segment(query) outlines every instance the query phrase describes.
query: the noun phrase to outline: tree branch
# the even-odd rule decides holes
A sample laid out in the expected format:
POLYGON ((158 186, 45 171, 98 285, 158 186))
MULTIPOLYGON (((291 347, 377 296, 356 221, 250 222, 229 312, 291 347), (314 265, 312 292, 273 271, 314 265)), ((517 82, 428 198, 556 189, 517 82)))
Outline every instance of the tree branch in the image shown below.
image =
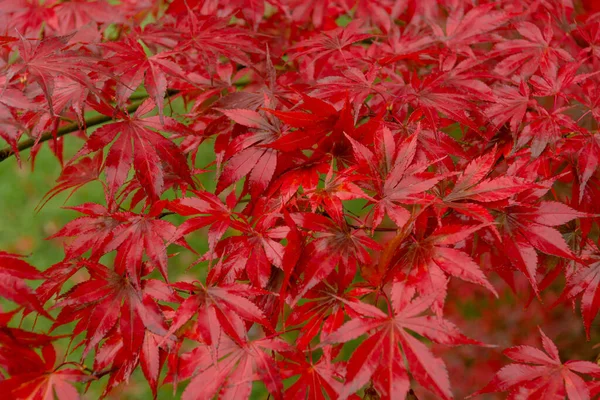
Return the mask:
MULTIPOLYGON (((31 148, 37 143, 41 143, 50 140, 54 138, 53 132, 50 131, 43 134, 37 139, 30 138, 26 140, 19 142, 17 146, 18 152, 31 148)), ((85 119, 85 129, 111 121, 114 118, 104 115, 97 115, 85 119)), ((60 127, 56 133, 56 138, 78 131, 82 129, 78 123, 71 123, 71 124, 60 127)), ((139 107, 149 96, 145 96, 144 98, 140 98, 132 102, 126 109, 128 113, 134 113, 139 107)), ((16 153, 10 146, 0 150, 0 163, 16 153)), ((176 90, 167 90, 167 98, 175 95, 180 92, 176 90)))
MULTIPOLYGON (((373 231, 378 232, 397 232, 399 228, 385 227, 378 227, 374 229, 373 230, 373 231)), ((359 229, 372 230, 372 228, 367 226, 360 226, 352 224, 347 224, 350 228, 358 230, 359 229)))

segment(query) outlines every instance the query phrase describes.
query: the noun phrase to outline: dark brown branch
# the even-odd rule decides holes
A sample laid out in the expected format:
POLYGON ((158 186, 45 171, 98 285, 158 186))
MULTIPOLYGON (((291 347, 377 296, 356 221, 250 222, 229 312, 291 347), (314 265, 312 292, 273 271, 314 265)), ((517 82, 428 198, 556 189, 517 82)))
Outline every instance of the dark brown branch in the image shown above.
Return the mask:
MULTIPOLYGON (((397 232, 399 228, 385 227, 379 227, 374 229, 375 232, 397 232)), ((373 228, 366 226, 361 226, 350 224, 348 224, 349 227, 353 229, 361 229, 370 230, 373 228)))
POLYGON ((157 219, 161 219, 165 217, 170 215, 174 215, 176 213, 172 212, 168 211, 169 212, 164 212, 158 215, 157 218, 157 219))
MULTIPOLYGON (((31 138, 18 143, 17 148, 19 152, 30 148, 34 146, 36 142, 40 143, 51 140, 55 137, 51 131, 42 134, 40 138, 36 139, 31 138)), ((85 121, 85 129, 111 121, 114 118, 104 115, 98 115, 87 118, 85 121)), ((72 123, 59 128, 56 133, 56 138, 81 130, 81 127, 76 123, 72 123)), ((134 101, 126 108, 128 113, 134 113, 139 107, 148 97, 147 96, 134 101)), ((15 154, 12 147, 6 147, 0 151, 0 162, 1 162, 15 154)), ((170 97, 178 93, 176 90, 169 90, 166 94, 170 97)))

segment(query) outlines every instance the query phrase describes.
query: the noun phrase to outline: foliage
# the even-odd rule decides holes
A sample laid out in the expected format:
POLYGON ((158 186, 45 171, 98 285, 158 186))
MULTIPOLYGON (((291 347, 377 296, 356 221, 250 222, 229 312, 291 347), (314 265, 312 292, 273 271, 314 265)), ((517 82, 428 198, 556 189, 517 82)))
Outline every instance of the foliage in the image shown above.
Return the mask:
MULTIPOLYGON (((0 314, 0 392, 9 398, 72 399, 97 386, 108 397, 140 370, 155 398, 163 387, 184 399, 245 399, 266 393, 273 399, 349 399, 453 398, 453 387, 475 396, 504 391, 513 399, 589 399, 600 395, 600 365, 563 354, 546 334, 558 323, 596 341, 600 303, 599 196, 600 121, 600 15, 594 2, 563 0, 490 1, 440 0, 310 0, 36 1, 2 0, 0 8, 0 136, 8 146, 0 152, 0 162, 14 155, 21 164, 28 148, 32 165, 41 146, 49 145, 63 171, 38 207, 53 207, 53 197, 96 183, 105 200, 68 206, 77 216, 49 237, 63 246, 64 258, 56 264, 34 266, 24 257, 0 250, 0 296, 7 300, 0 314), (463 347, 475 350, 473 380, 463 382, 453 373, 469 368, 457 354, 463 347), (84 140, 74 156, 65 157, 64 143, 68 135, 84 140), (573 325, 568 306, 580 303, 582 322, 573 325), (187 273, 175 261, 183 254, 189 258, 187 273), (530 345, 540 332, 544 351, 530 345), (505 367, 496 344, 512 362, 505 367), (466 316, 473 304, 483 313, 466 316), (512 317, 523 321, 505 329, 512 317)), ((583 357, 593 361, 593 347, 586 342, 583 357)))

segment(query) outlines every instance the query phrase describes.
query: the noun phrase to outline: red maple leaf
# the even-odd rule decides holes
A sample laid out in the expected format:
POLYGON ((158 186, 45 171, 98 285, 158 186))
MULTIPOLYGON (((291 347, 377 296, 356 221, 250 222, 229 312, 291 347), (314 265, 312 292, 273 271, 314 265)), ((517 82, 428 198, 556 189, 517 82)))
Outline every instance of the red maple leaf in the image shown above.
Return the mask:
POLYGON ((257 379, 261 379, 269 392, 275 399, 283 399, 283 383, 278 372, 278 366, 271 353, 290 351, 289 345, 280 339, 268 337, 251 341, 245 341, 241 343, 235 343, 226 339, 222 341, 214 349, 198 348, 205 351, 194 354, 197 373, 192 379, 182 395, 182 400, 191 400, 212 399, 218 392, 220 399, 230 398, 241 399, 248 399, 252 391, 252 382, 257 379), (198 359, 201 353, 217 352, 218 361, 209 362, 205 357, 204 362, 199 364, 198 359))
POLYGON ((55 30, 61 34, 67 34, 80 29, 91 23, 112 23, 121 22, 122 19, 112 11, 109 5, 100 1, 90 1, 76 0, 76 1, 61 3, 54 3, 52 9, 53 13, 52 17, 48 20, 48 24, 55 30))
MULTIPOLYGON (((573 57, 565 50, 553 44, 554 35, 551 28, 551 24, 544 24, 544 31, 540 30, 533 22, 527 21, 523 21, 515 24, 516 30, 522 38, 506 39, 501 41, 494 46, 494 51, 498 54, 504 57, 495 67, 495 72, 502 76, 508 76, 515 72, 522 76, 529 76, 534 74, 537 70, 542 62, 556 64, 560 61, 572 61, 573 57)), ((551 18, 548 14, 547 21, 551 18)))
POLYGON ((536 250, 546 254, 569 259, 576 259, 562 236, 554 227, 562 225, 578 217, 585 217, 586 213, 581 213, 562 203, 551 201, 543 201, 536 205, 528 205, 516 203, 500 211, 498 218, 499 222, 499 229, 502 236, 502 245, 506 255, 512 264, 527 277, 536 295, 538 294, 538 287, 536 277, 536 272, 538 268, 538 258, 536 250))
POLYGON ((386 214, 395 222, 398 227, 402 227, 410 218, 410 212, 401 206, 423 200, 425 192, 435 186, 445 176, 433 174, 425 171, 432 164, 425 160, 416 158, 419 129, 409 138, 394 137, 391 131, 384 127, 376 131, 374 151, 348 136, 352 146, 354 155, 359 164, 366 169, 365 175, 369 176, 370 180, 365 180, 361 186, 366 189, 373 190, 377 195, 374 202, 372 229, 378 228, 386 214))
POLYGON ((523 79, 517 88, 512 86, 504 85, 500 85, 493 88, 494 95, 496 100, 486 108, 485 113, 488 118, 492 121, 496 130, 500 129, 507 121, 511 130, 515 135, 519 131, 527 110, 528 106, 535 106, 535 103, 530 99, 531 93, 529 86, 523 79))
POLYGON ((435 343, 449 345, 476 344, 479 343, 462 335, 456 326, 446 320, 433 316, 421 315, 427 310, 434 300, 433 296, 419 297, 413 300, 414 291, 401 284, 395 284, 391 293, 393 309, 389 311, 389 315, 372 306, 363 305, 364 316, 352 319, 325 339, 325 344, 344 343, 369 333, 369 337, 359 345, 349 361, 345 384, 340 394, 342 398, 352 394, 372 379, 376 389, 385 398, 404 398, 410 388, 409 370, 414 379, 422 386, 441 398, 448 399, 452 398, 448 374, 443 361, 433 355, 427 346, 413 336, 410 332, 416 333, 429 339, 435 343), (408 368, 404 365, 403 358, 407 360, 408 368))
POLYGON ((149 259, 152 267, 158 268, 165 279, 168 277, 166 243, 177 243, 186 247, 186 243, 177 236, 175 226, 170 223, 159 218, 167 201, 161 201, 154 204, 147 214, 137 214, 130 212, 112 212, 97 204, 86 204, 71 209, 87 214, 68 224, 51 238, 76 237, 67 247, 67 259, 75 259, 91 248, 93 259, 98 259, 105 254, 116 250, 115 270, 121 273, 126 273, 133 284, 138 286, 142 272, 142 263, 144 251, 149 259))
MULTIPOLYGON (((196 50, 200 53, 203 60, 211 65, 215 64, 218 56, 224 56, 233 61, 244 65, 252 64, 247 53, 253 53, 260 52, 251 38, 252 34, 245 30, 228 25, 226 20, 212 16, 199 16, 193 12, 188 12, 180 23, 178 27, 182 36, 179 40, 179 45, 173 50, 180 53, 184 53, 192 49, 196 50)), ((217 71, 214 67, 212 71, 217 71)))
POLYGON ((285 392, 285 396, 310 400, 319 400, 327 398, 335 399, 343 387, 338 380, 343 378, 344 372, 339 363, 331 363, 331 357, 326 353, 316 362, 310 360, 311 354, 293 353, 283 363, 282 368, 285 372, 285 376, 289 375, 290 377, 300 375, 297 381, 292 384, 285 392))
POLYGON ((275 116, 286 124, 298 130, 286 134, 269 144, 269 147, 286 152, 291 152, 304 149, 312 148, 315 144, 322 144, 325 140, 325 135, 335 129, 340 120, 342 112, 337 110, 331 104, 319 99, 303 95, 302 97, 303 101, 300 106, 306 112, 296 111, 282 111, 267 109, 267 111, 275 116))
POLYGON ((355 274, 359 263, 364 265, 369 263, 371 259, 368 249, 376 250, 381 248, 379 244, 369 237, 361 230, 353 229, 344 221, 333 221, 323 216, 312 213, 293 213, 292 218, 299 228, 314 232, 314 239, 304 247, 302 254, 299 260, 299 270, 303 272, 303 278, 293 290, 292 303, 296 303, 306 292, 328 276, 338 266, 340 272, 338 278, 342 286, 348 286, 355 274))
POLYGON ((54 347, 49 344, 42 348, 43 358, 32 349, 21 347, 0 347, 0 365, 10 373, 12 377, 0 381, 0 390, 6 398, 23 399, 55 399, 62 400, 79 398, 78 390, 71 384, 81 382, 86 382, 94 379, 79 369, 55 367, 56 361, 56 355, 54 347))
POLYGON ((258 295, 265 294, 264 291, 239 284, 216 286, 209 286, 178 283, 173 285, 193 293, 183 301, 177 310, 172 323, 165 338, 174 333, 197 314, 201 322, 197 325, 198 335, 206 344, 217 343, 222 330, 238 344, 243 345, 246 339, 246 322, 255 322, 269 328, 269 323, 260 309, 251 301, 247 298, 251 295, 258 295), (207 323, 213 327, 208 329, 207 323))
POLYGON ((118 274, 101 264, 88 262, 85 266, 92 278, 75 286, 68 292, 60 296, 55 307, 60 307, 61 311, 57 317, 52 329, 79 319, 77 330, 86 331, 86 337, 81 344, 85 344, 83 352, 84 356, 110 334, 113 329, 117 329, 124 348, 130 353, 138 351, 142 345, 146 328, 159 335, 165 335, 167 331, 162 313, 155 301, 148 294, 132 285, 124 276, 118 274))
POLYGON ((497 296, 496 291, 474 260, 466 252, 450 247, 465 240, 486 225, 446 225, 438 228, 426 237, 417 229, 418 223, 413 226, 408 226, 389 243, 379 263, 387 267, 387 281, 392 277, 396 280, 404 282, 407 287, 414 288, 419 292, 421 296, 433 297, 436 301, 432 301, 433 310, 441 315, 447 293, 448 275, 481 285, 485 287, 497 296), (401 243, 396 247, 396 243, 401 243))
POLYGON ((481 41, 484 42, 490 40, 484 35, 494 30, 508 21, 510 16, 506 11, 495 9, 495 4, 484 4, 471 8, 466 14, 463 6, 453 8, 446 21, 445 32, 441 27, 436 24, 430 24, 434 34, 447 47, 458 53, 464 53, 470 55, 474 55, 473 51, 470 46, 481 41))
POLYGON ((476 132, 480 132, 478 126, 473 120, 479 112, 473 105, 472 101, 476 98, 473 94, 464 92, 446 84, 447 76, 443 73, 433 73, 423 77, 413 74, 408 84, 401 87, 397 94, 399 100, 409 103, 415 110, 411 117, 411 121, 418 121, 422 116, 429 127, 437 128, 441 125, 440 120, 440 113, 451 119, 464 125, 472 129, 476 132))
MULTIPOLYGON (((183 180, 187 181, 192 185, 190 173, 185 157, 179 149, 177 145, 156 131, 162 130, 171 131, 179 130, 180 124, 173 120, 165 118, 166 125, 162 125, 155 117, 142 118, 142 116, 152 111, 154 107, 153 101, 148 100, 138 108, 133 117, 121 111, 117 114, 121 121, 106 124, 94 131, 77 155, 84 155, 101 150, 114 141, 107 154, 104 167, 108 186, 108 197, 111 202, 118 190, 124 183, 132 166, 134 167, 136 178, 144 189, 148 197, 154 200, 158 199, 164 190, 164 174, 161 162, 167 163, 183 180)), ((113 113, 111 109, 101 108, 106 114, 113 113)))
POLYGON ((542 340, 544 351, 530 346, 517 346, 504 350, 503 354, 516 362, 508 365, 499 370, 490 383, 473 395, 495 392, 509 391, 512 397, 526 399, 537 399, 541 398, 555 400, 567 398, 572 399, 591 399, 588 382, 584 381, 579 374, 589 375, 596 378, 600 377, 600 366, 589 361, 573 361, 561 362, 558 351, 554 343, 539 329, 542 340))
POLYGON ((76 162, 65 167, 57 179, 57 185, 52 188, 44 197, 38 207, 41 208, 49 201, 58 194, 69 189, 73 189, 69 195, 70 198, 76 191, 87 183, 97 180, 100 176, 102 165, 102 153, 98 153, 92 157, 85 157, 76 162))
POLYGON ((356 21, 343 28, 338 28, 328 31, 324 31, 318 36, 299 42, 289 49, 289 52, 292 60, 305 56, 310 58, 311 65, 326 57, 330 57, 338 52, 345 59, 345 49, 354 43, 370 38, 371 34, 364 33, 360 26, 360 21, 356 21))
POLYGON ((115 53, 108 61, 114 65, 114 72, 117 77, 118 83, 116 90, 117 103, 122 106, 126 103, 132 93, 143 83, 146 90, 158 107, 159 114, 162 122, 164 100, 168 83, 167 76, 187 80, 186 76, 180 66, 169 59, 170 53, 161 53, 149 56, 139 42, 127 38, 124 42, 108 43, 102 44, 110 53, 115 53))
POLYGON ((251 194, 254 197, 266 190, 273 177, 278 164, 278 154, 275 150, 267 148, 269 144, 275 142, 281 135, 281 128, 276 120, 272 121, 260 113, 252 110, 237 109, 219 110, 238 124, 249 128, 248 132, 239 134, 231 140, 225 151, 224 158, 225 165, 221 173, 217 189, 217 193, 247 175, 251 194))
POLYGON ((17 75, 23 75, 25 80, 39 85, 48 103, 50 115, 54 115, 54 109, 53 102, 55 85, 60 76, 89 89, 98 96, 102 96, 87 73, 93 70, 104 70, 94 62, 92 55, 74 51, 69 49, 68 42, 74 35, 50 37, 40 41, 27 39, 21 36, 19 43, 19 53, 22 61, 11 65, 8 75, 9 79, 17 75))
MULTIPOLYGON (((485 223, 491 223, 495 220, 486 205, 491 202, 492 207, 499 202, 506 200, 533 187, 522 179, 514 176, 500 176, 489 178, 497 159, 495 148, 468 163, 462 172, 457 178, 454 187, 446 193, 441 194, 440 204, 436 204, 439 216, 449 208, 485 223)), ((491 228, 496 232, 495 227, 491 228)))
POLYGON ((38 280, 43 279, 43 275, 36 269, 25 261, 20 256, 0 251, 0 296, 15 303, 24 308, 29 312, 37 312, 46 317, 52 319, 52 318, 44 309, 42 305, 32 289, 23 281, 28 280, 38 280))
POLYGON ((590 339, 590 332, 593 320, 597 315, 600 309, 600 251, 596 245, 589 240, 579 257, 585 262, 581 263, 573 261, 574 264, 567 275, 567 282, 561 297, 556 301, 572 300, 580 296, 581 300, 581 311, 588 340, 590 339))
POLYGON ((343 289, 334 289, 330 282, 324 282, 317 285, 307 292, 303 297, 308 300, 305 304, 295 306, 286 321, 286 325, 291 326, 301 325, 300 332, 296 342, 296 349, 303 351, 308 348, 313 340, 318 335, 321 339, 336 330, 343 324, 345 312, 352 314, 356 314, 352 307, 358 303, 358 296, 366 294, 362 290, 351 290, 345 293, 343 289))

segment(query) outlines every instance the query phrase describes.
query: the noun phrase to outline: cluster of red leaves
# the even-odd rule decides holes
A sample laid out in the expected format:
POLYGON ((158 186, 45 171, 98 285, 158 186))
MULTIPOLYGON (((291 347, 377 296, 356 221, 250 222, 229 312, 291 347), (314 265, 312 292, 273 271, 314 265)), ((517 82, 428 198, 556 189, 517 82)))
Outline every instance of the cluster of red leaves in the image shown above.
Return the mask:
MULTIPOLYGON (((0 7, 0 136, 9 144, 2 157, 18 152, 25 135, 33 141, 32 158, 45 140, 63 163, 62 135, 75 130, 86 142, 65 167, 49 197, 100 180, 106 204, 84 203, 71 208, 81 214, 52 237, 64 240, 64 260, 40 272, 15 255, 0 253, 0 295, 19 306, 0 315, 0 393, 11 398, 76 398, 76 385, 108 376, 105 395, 140 368, 155 395, 161 385, 185 385, 183 399, 247 399, 260 380, 274 399, 403 398, 419 387, 442 399, 453 397, 446 365, 430 346, 483 345, 461 333, 445 311, 459 295, 447 284, 458 279, 483 288, 493 300, 502 284, 518 292, 521 276, 527 281, 534 299, 558 282, 566 282, 557 304, 579 302, 588 339, 600 307, 599 193, 600 123, 600 16, 595 2, 563 0, 257 0, 89 1, 1 0, 0 7), (197 254, 186 238, 199 233, 207 238, 207 246, 185 277, 170 267, 173 250, 197 254), (51 320, 51 332, 30 332, 13 326, 18 312, 51 320), (78 350, 81 360, 57 362, 54 330, 71 326, 66 361, 78 350), (35 291, 24 280, 43 280, 35 291), (185 105, 179 114, 171 106, 176 100, 185 105)), ((503 352, 515 362, 499 370, 479 393, 506 391, 514 399, 588 399, 600 393, 600 366, 588 361, 561 361, 554 343, 541 332, 545 352, 529 346, 512 347, 503 352)))

